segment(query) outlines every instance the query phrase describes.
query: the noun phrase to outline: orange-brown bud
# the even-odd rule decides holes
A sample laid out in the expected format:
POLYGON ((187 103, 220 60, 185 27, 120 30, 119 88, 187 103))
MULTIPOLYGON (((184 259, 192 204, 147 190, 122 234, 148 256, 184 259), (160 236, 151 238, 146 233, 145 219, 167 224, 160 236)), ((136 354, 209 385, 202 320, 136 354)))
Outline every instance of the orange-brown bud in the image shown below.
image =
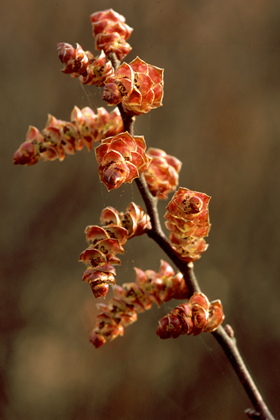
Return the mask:
POLYGON ((220 326, 224 319, 223 309, 221 302, 217 300, 210 302, 204 294, 200 293, 194 293, 188 302, 178 305, 167 315, 159 321, 159 326, 157 330, 157 334, 161 339, 172 338, 176 338, 183 334, 193 335, 197 335, 203 332, 213 332, 220 326))
POLYGON ((104 50, 105 54, 108 55, 111 53, 115 53, 118 59, 121 60, 130 52, 132 48, 126 41, 130 36, 133 29, 126 24, 124 16, 123 16, 116 12, 112 9, 108 9, 103 11, 94 13, 90 16, 91 21, 92 25, 93 34, 95 38, 95 45, 97 50, 104 50))
POLYGON ((110 76, 106 79, 103 94, 103 98, 109 105, 116 105, 121 102, 124 110, 131 115, 138 115, 149 112, 149 111, 162 105, 163 93, 163 70, 147 63, 138 57, 136 57, 130 64, 124 63, 119 66, 113 75, 110 76))
POLYGON ((106 78, 114 72, 111 62, 107 60, 105 53, 102 50, 100 55, 96 59, 90 51, 84 51, 80 45, 76 43, 76 50, 71 44, 65 43, 57 43, 57 50, 60 61, 66 66, 62 70, 63 73, 69 74, 73 77, 79 77, 80 82, 83 84, 101 86, 103 86, 106 78))
POLYGON ((86 227, 85 232, 87 241, 89 245, 80 255, 79 260, 88 266, 83 275, 82 280, 90 284, 92 291, 96 298, 105 297, 109 289, 109 285, 116 283, 115 277, 116 273, 115 269, 112 265, 120 265, 120 259, 115 255, 124 252, 123 246, 130 237, 143 234, 146 230, 151 228, 149 216, 145 214, 144 210, 139 206, 134 203, 130 203, 127 207, 125 213, 120 213, 112 207, 108 207, 103 210, 100 218, 104 226, 91 225, 86 227))
POLYGON ((187 261, 194 261, 200 258, 201 253, 207 249, 207 245, 203 238, 208 235, 210 228, 208 205, 210 197, 206 194, 189 190, 189 189, 180 187, 167 206, 167 211, 164 216, 166 220, 166 227, 171 231, 170 236, 170 240, 175 250, 177 251, 181 258, 187 261))
POLYGON ((117 188, 125 182, 132 182, 139 174, 147 169, 151 159, 145 154, 146 144, 143 136, 132 136, 127 132, 103 139, 101 143, 95 150, 96 158, 99 165, 98 171, 101 181, 104 183, 109 191, 117 188))
POLYGON ((102 211, 100 219, 103 224, 105 224, 107 229, 111 229, 109 225, 115 225, 120 226, 126 230, 127 239, 133 238, 132 237, 141 235, 151 228, 150 219, 149 217, 141 207, 132 202, 126 208, 126 212, 119 212, 112 207, 107 207, 102 211))
POLYGON ((180 160, 173 156, 168 155, 165 151, 155 148, 149 148, 146 154, 152 158, 151 162, 148 168, 144 174, 148 187, 153 196, 155 196, 160 199, 167 199, 168 193, 175 190, 178 184, 178 175, 182 164, 180 160))

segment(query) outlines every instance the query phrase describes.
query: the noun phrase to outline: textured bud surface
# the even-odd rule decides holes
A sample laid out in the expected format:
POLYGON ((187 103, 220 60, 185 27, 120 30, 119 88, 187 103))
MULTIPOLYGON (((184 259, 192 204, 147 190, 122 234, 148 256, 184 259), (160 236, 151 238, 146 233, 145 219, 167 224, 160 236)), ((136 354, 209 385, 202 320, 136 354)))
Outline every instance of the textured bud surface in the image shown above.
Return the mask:
POLYGON ((151 229, 149 217, 142 208, 134 203, 130 203, 127 207, 125 212, 120 213, 112 207, 103 208, 100 219, 104 226, 91 225, 87 226, 85 230, 86 240, 89 246, 80 254, 79 260, 88 266, 83 275, 82 280, 89 283, 93 293, 96 298, 103 297, 107 295, 109 289, 109 285, 116 283, 115 277, 116 271, 113 265, 118 265, 121 263, 116 254, 124 253, 123 246, 129 238, 145 233, 147 229, 151 229))
POLYGON ((92 26, 93 34, 95 38, 95 46, 97 50, 104 50, 105 54, 108 55, 111 53, 115 53, 118 59, 121 60, 130 52, 132 48, 126 41, 130 36, 133 29, 126 24, 124 16, 123 16, 116 12, 112 9, 109 9, 91 14, 90 18, 92 26))
POLYGON ((63 73, 69 74, 73 77, 79 77, 80 82, 83 84, 101 86, 103 86, 106 78, 114 72, 111 62, 107 60, 105 53, 102 50, 100 55, 96 59, 90 51, 84 51, 80 45, 76 43, 76 50, 71 44, 65 43, 57 43, 57 50, 60 61, 66 66, 62 70, 63 73))
POLYGON ((115 105, 121 102, 125 111, 132 115, 138 115, 149 112, 149 111, 162 105, 163 93, 163 71, 164 70, 146 63, 137 56, 130 64, 122 63, 115 72, 115 73, 107 78, 105 82, 103 97, 110 105, 115 105))
POLYGON ((142 172, 146 170, 151 160, 145 153, 146 146, 145 141, 143 136, 132 136, 127 132, 121 133, 113 137, 109 137, 103 140, 100 145, 95 150, 97 162, 99 164, 98 171, 101 181, 105 184, 108 190, 116 189, 125 182, 132 182, 142 172))
MULTIPOLYGON (((136 277, 135 283, 126 283, 121 286, 117 285, 113 286, 114 296, 107 304, 98 305, 99 313, 97 317, 96 324, 90 335, 90 342, 97 348, 104 344, 107 340, 111 341, 124 333, 124 328, 137 320, 138 314, 151 308, 152 303, 159 305, 172 299, 183 299, 188 295, 188 291, 185 282, 181 273, 175 274, 171 266, 166 262, 162 260, 158 272, 151 270, 144 271, 135 267, 136 277)), ((179 321, 175 317, 175 323, 179 324, 179 321)))
POLYGON ((148 168, 144 174, 148 187, 153 196, 155 196, 160 199, 167 199, 168 193, 175 190, 178 184, 179 173, 182 164, 180 160, 173 156, 166 154, 163 150, 155 148, 149 148, 147 151, 147 155, 152 158, 151 162, 148 168))
POLYGON ((167 206, 167 211, 164 216, 166 220, 166 226, 169 230, 171 232, 169 238, 173 247, 183 260, 194 261, 200 258, 201 254, 207 250, 207 244, 203 238, 208 235, 210 228, 208 205, 210 198, 208 195, 180 187, 167 206))
POLYGON ((178 305, 164 317, 159 322, 159 326, 157 330, 157 334, 161 339, 172 338, 176 338, 183 334, 193 335, 197 335, 203 332, 213 332, 220 326, 224 319, 222 304, 219 300, 209 302, 208 298, 202 293, 194 293, 191 297, 188 302, 178 305))
POLYGON ((103 107, 97 109, 97 115, 89 106, 81 109, 75 106, 71 114, 71 122, 64 121, 57 119, 53 116, 49 115, 45 128, 40 132, 36 127, 30 126, 27 132, 25 141, 14 154, 14 163, 24 165, 32 165, 38 162, 41 158, 49 161, 57 159, 64 160, 66 154, 73 154, 77 151, 81 151, 85 145, 88 150, 91 150, 95 142, 99 142, 108 136, 117 134, 123 130, 123 122, 119 110, 116 108, 110 113, 103 107))

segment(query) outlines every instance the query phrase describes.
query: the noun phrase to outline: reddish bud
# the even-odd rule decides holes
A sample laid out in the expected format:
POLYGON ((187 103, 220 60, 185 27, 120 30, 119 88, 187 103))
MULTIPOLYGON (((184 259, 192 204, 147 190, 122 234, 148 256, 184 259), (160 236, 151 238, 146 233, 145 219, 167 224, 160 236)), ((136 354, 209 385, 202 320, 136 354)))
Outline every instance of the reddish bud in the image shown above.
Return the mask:
POLYGON ((65 43, 57 43, 57 50, 60 61, 66 66, 62 70, 63 73, 69 74, 73 77, 78 77, 82 84, 101 86, 103 86, 106 78, 114 72, 111 62, 107 60, 103 50, 97 58, 89 51, 84 51, 80 45, 76 43, 76 50, 71 44, 65 43))
POLYGON ((106 186, 108 190, 116 189, 125 182, 132 182, 142 172, 146 170, 151 160, 145 153, 146 146, 145 141, 143 136, 132 136, 127 132, 102 140, 101 144, 95 150, 96 158, 99 165, 98 171, 101 180, 106 186))
POLYGON ((40 155, 38 151, 38 147, 35 146, 37 145, 31 142, 24 142, 14 154, 13 158, 14 160, 14 164, 27 165, 32 165, 36 163, 40 160, 40 155))
POLYGON ((108 77, 105 82, 103 97, 110 105, 115 105, 121 102, 123 107, 126 112, 132 115, 138 115, 149 112, 149 111, 162 105, 163 93, 163 69, 154 66, 146 63, 137 56, 130 64, 124 63, 119 66, 113 75, 108 77))
POLYGON ((90 335, 89 340, 95 347, 95 348, 99 348, 100 347, 104 344, 106 343, 106 339, 101 334, 97 334, 93 331, 90 335))
POLYGON ((155 196, 160 199, 167 199, 168 193, 175 190, 178 184, 178 174, 181 168, 182 163, 175 157, 166 154, 163 150, 154 148, 149 148, 146 154, 152 158, 151 162, 148 168, 144 174, 148 187, 153 196, 155 196))
POLYGON ((170 240, 174 248, 180 255, 181 258, 187 261, 194 261, 200 258, 201 253, 207 249, 207 245, 203 238, 208 235, 210 228, 208 205, 210 198, 208 195, 180 187, 167 206, 167 211, 164 216, 166 220, 166 227, 171 231, 170 236, 170 240))
POLYGON ((115 53, 118 59, 121 60, 131 51, 131 47, 126 41, 130 36, 133 29, 126 24, 124 16, 123 16, 111 9, 108 9, 103 11, 94 13, 90 16, 91 21, 92 25, 93 34, 95 37, 95 44, 97 50, 104 50, 105 54, 115 53))
POLYGON ((214 332, 224 320, 223 308, 219 300, 209 302, 206 296, 201 293, 194 293, 188 302, 178 305, 167 315, 159 321, 159 326, 157 330, 157 333, 160 338, 176 338, 182 334, 197 335, 203 332, 214 332))

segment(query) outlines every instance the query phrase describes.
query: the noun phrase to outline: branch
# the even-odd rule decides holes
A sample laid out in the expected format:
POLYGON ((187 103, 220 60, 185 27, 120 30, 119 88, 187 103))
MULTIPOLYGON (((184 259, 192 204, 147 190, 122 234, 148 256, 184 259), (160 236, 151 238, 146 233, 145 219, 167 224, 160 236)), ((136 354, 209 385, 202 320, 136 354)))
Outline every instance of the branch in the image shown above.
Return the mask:
MULTIPOLYGON (((244 412, 251 418, 261 420, 275 420, 266 405, 251 376, 240 354, 234 337, 229 335, 222 326, 212 333, 212 334, 223 349, 234 369, 249 398, 254 406, 255 410, 248 409, 244 412)), ((148 236, 152 238, 164 251, 182 273, 191 295, 195 292, 199 292, 200 288, 194 273, 193 267, 193 263, 186 263, 179 259, 163 232, 160 224, 157 206, 157 199, 151 195, 146 184, 144 177, 142 176, 135 180, 146 206, 147 212, 151 218, 152 229, 148 232, 148 236)))
MULTIPOLYGON (((232 328, 226 325, 226 329, 221 326, 214 332, 212 332, 213 337, 217 340, 236 373, 248 396, 254 408, 245 410, 245 412, 249 418, 261 420, 275 420, 265 403, 245 364, 238 349, 232 328)), ((190 297, 195 292, 200 292, 200 288, 193 269, 193 263, 187 263, 179 258, 177 254, 172 247, 162 229, 159 217, 157 205, 157 198, 153 197, 148 188, 143 174, 135 181, 146 207, 147 212, 150 218, 152 227, 147 233, 149 237, 153 239, 162 249, 183 275, 188 289, 190 297)), ((133 136, 134 128, 135 117, 131 116, 124 111, 122 105, 118 105, 124 124, 124 131, 128 131, 133 136)), ((110 59, 115 69, 119 66, 119 62, 114 54, 110 54, 110 59)))
POLYGON ((218 342, 223 349, 227 357, 234 369, 248 396, 256 410, 248 409, 244 411, 248 416, 250 418, 262 420, 275 420, 265 403, 252 378, 240 354, 234 337, 233 330, 227 325, 224 329, 221 325, 216 331, 212 333, 214 337, 218 342))

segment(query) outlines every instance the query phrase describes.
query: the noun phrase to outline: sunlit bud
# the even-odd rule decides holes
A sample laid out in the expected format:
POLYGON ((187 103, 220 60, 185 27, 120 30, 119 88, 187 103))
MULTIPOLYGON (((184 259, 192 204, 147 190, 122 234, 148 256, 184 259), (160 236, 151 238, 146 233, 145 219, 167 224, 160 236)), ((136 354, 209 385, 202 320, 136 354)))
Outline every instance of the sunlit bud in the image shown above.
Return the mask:
POLYGON ((200 293, 194 293, 191 297, 188 302, 178 305, 164 317, 159 322, 159 326, 157 330, 159 337, 163 339, 170 338, 176 338, 182 334, 197 335, 203 332, 213 332, 220 326, 224 319, 223 309, 220 301, 218 300, 210 302, 204 294, 200 293))
POLYGON ((173 233, 171 233, 169 237, 171 243, 173 248, 179 254, 181 259, 189 262, 193 262, 197 260, 201 257, 201 254, 207 250, 208 246, 204 238, 189 236, 191 237, 182 238, 173 233))
POLYGON ((84 51, 82 47, 77 43, 75 49, 71 44, 65 43, 57 43, 57 50, 60 61, 66 66, 62 70, 63 73, 69 74, 73 77, 79 77, 80 82, 83 84, 101 86, 103 86, 106 78, 114 72, 111 62, 107 60, 105 53, 102 50, 100 55, 96 57, 89 51, 84 51))
POLYGON ((180 256, 180 258, 186 261, 196 261, 207 248, 207 244, 203 238, 208 235, 211 225, 210 226, 208 205, 210 198, 208 195, 180 187, 167 206, 167 211, 164 216, 166 220, 165 224, 171 233, 170 234, 169 238, 173 247, 180 256))
POLYGON ((113 224, 114 225, 121 226, 121 224, 118 210, 110 206, 108 206, 102 210, 100 218, 102 224, 107 225, 113 224))
POLYGON ((82 280, 88 282, 91 287, 93 293, 96 298, 104 297, 107 295, 109 288, 109 284, 113 284, 116 282, 115 277, 115 268, 109 265, 104 266, 100 265, 99 267, 90 267, 85 271, 83 275, 82 280))
POLYGON ((164 217, 167 220, 166 227, 180 237, 185 238, 189 236, 200 237, 204 237, 208 235, 210 228, 208 205, 210 198, 208 195, 190 190, 189 189, 180 187, 171 200, 167 207, 167 211, 164 217))
POLYGON ((97 108, 97 114, 89 107, 87 107, 80 109, 76 106, 75 106, 71 114, 71 122, 73 122, 77 128, 79 132, 81 140, 88 150, 91 150, 95 142, 99 142, 103 139, 109 136, 115 135, 123 130, 123 122, 119 110, 116 108, 109 113, 104 107, 97 108))
POLYGON ((97 50, 104 50, 107 56, 111 53, 115 53, 118 59, 121 60, 130 52, 132 48, 126 41, 130 36, 133 29, 126 24, 124 16, 123 16, 111 9, 108 9, 103 11, 94 13, 90 16, 92 26, 93 34, 95 38, 95 46, 97 50))
POLYGON ((101 144, 95 150, 97 162, 99 164, 98 171, 100 179, 106 186, 108 190, 116 189, 125 182, 132 182, 139 174, 147 169, 151 159, 145 153, 146 146, 145 141, 143 136, 132 136, 127 132, 102 140, 101 144))
POLYGON ((209 314, 207 324, 204 329, 205 332, 211 332, 216 330, 222 323, 224 319, 224 317, 223 308, 220 300, 215 300, 210 303, 209 310, 209 314))
POLYGON ((178 184, 178 175, 181 168, 182 163, 175 157, 166 154, 163 150, 154 148, 149 148, 147 151, 148 156, 152 157, 152 160, 148 168, 144 174, 148 187, 153 196, 155 196, 160 199, 167 199, 168 193, 175 190, 178 184))
POLYGON ((140 206, 132 202, 127 207, 125 212, 120 214, 121 223, 123 227, 127 230, 128 238, 132 238, 132 237, 141 235, 151 228, 150 218, 140 206))
POLYGON ((137 57, 129 64, 123 62, 117 69, 114 74, 108 77, 105 82, 103 98, 108 104, 113 105, 121 103, 125 111, 132 115, 138 115, 149 112, 149 111, 162 105, 163 93, 163 71, 164 70, 146 63, 146 62, 137 57))

